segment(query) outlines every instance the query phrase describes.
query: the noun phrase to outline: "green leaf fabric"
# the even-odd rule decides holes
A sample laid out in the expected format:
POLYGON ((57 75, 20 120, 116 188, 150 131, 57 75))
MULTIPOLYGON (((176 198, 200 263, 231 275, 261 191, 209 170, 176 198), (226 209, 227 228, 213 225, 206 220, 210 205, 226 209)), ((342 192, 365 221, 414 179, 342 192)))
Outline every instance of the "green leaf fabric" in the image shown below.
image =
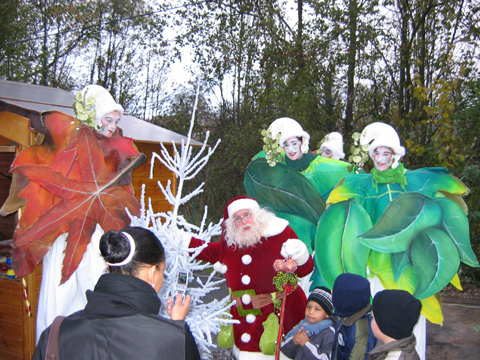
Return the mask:
MULTIPOLYGON (((309 156, 311 160, 307 168, 300 172, 304 176, 311 182, 319 193, 326 199, 327 199, 330 192, 349 172, 349 167, 352 165, 343 161, 317 156, 313 158, 309 156)), ((253 159, 253 161, 259 158, 265 158, 265 153, 261 150, 253 159)), ((284 160, 277 164, 284 164, 288 166, 284 160)), ((298 170, 293 168, 289 167, 293 170, 298 170)), ((291 161, 288 163, 295 163, 291 161)))
POLYGON ((394 280, 397 281, 405 270, 413 265, 410 260, 410 251, 406 250, 408 251, 404 251, 396 253, 392 253, 391 256, 391 264, 394 277, 394 280))
POLYGON ((298 216, 284 213, 277 211, 275 213, 277 217, 285 219, 289 222, 289 226, 294 230, 299 239, 301 239, 306 245, 308 249, 310 254, 314 251, 314 242, 316 230, 316 226, 315 226, 303 218, 298 216))
POLYGON ((335 203, 346 200, 353 197, 357 202, 363 206, 372 219, 373 223, 376 223, 390 202, 399 195, 406 192, 417 192, 430 198, 436 197, 438 193, 443 192, 461 196, 468 194, 468 188, 458 179, 449 173, 446 169, 440 168, 424 168, 412 171, 407 170, 405 174, 408 183, 405 187, 405 191, 398 183, 386 184, 378 184, 378 190, 373 187, 372 178, 372 174, 352 174, 345 177, 344 181, 337 186, 331 193, 326 203, 335 203))
POLYGON ((321 196, 307 179, 299 173, 280 163, 274 167, 270 167, 265 159, 259 158, 249 164, 245 176, 244 183, 248 196, 256 199, 260 205, 270 208, 274 212, 280 212, 295 215, 303 218, 316 226, 321 215, 325 209, 325 202, 321 196))
POLYGON ((357 235, 372 227, 372 223, 369 216, 363 208, 352 199, 332 205, 323 214, 319 222, 315 239, 315 262, 327 284, 332 288, 335 280, 337 276, 345 272, 357 274, 366 277, 366 270, 370 249, 365 246, 357 239, 357 235))
POLYGON ((466 264, 473 267, 478 267, 479 265, 471 246, 470 240, 468 219, 462 208, 453 201, 447 198, 437 198, 434 200, 438 203, 442 210, 441 230, 442 228, 445 233, 449 235, 456 247, 461 261, 466 264))
POLYGON ((411 253, 411 260, 418 279, 418 283, 413 295, 419 299, 423 299, 435 294, 446 286, 455 275, 461 262, 455 245, 447 234, 443 230, 436 228, 431 228, 423 231, 415 240, 412 244, 411 253))
POLYGON ((400 195, 390 202, 376 224, 369 230, 359 236, 360 241, 365 245, 374 250, 387 253, 392 253, 406 251, 410 244, 413 238, 423 230, 430 227, 435 227, 439 225, 442 217, 441 207, 435 201, 419 193, 409 192, 400 195))

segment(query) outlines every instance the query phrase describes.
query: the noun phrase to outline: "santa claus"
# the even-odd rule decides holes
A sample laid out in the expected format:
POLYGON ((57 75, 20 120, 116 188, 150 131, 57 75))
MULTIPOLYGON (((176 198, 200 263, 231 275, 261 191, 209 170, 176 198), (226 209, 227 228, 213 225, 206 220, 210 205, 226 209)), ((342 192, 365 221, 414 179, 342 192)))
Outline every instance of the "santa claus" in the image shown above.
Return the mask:
MULTIPOLYGON (((223 233, 220 241, 216 243, 211 243, 199 254, 198 259, 213 263, 216 270, 225 273, 226 282, 229 288, 232 300, 236 300, 236 306, 232 307, 231 314, 241 323, 233 325, 234 333, 234 354, 237 359, 274 359, 273 355, 266 355, 262 353, 259 345, 260 339, 264 331, 263 323, 274 310, 272 298, 283 299, 284 293, 278 291, 272 281, 276 273, 273 267, 274 261, 282 257, 295 260, 298 266, 296 272, 300 278, 307 275, 313 271, 313 261, 305 244, 297 238, 296 234, 288 225, 288 221, 279 218, 267 210, 260 208, 256 200, 242 196, 232 200, 227 204, 224 216, 223 233)), ((284 333, 290 331, 304 316, 304 307, 307 300, 302 289, 298 286, 295 291, 287 296, 284 324, 284 333)), ((188 247, 193 248, 200 247, 204 243, 198 239, 192 238, 188 247)))

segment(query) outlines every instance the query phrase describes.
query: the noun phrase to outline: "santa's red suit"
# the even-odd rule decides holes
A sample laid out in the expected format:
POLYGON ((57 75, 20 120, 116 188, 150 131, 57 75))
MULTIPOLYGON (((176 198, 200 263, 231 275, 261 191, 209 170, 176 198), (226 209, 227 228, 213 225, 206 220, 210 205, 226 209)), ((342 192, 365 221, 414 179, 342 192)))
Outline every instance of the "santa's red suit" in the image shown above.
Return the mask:
MULTIPOLYGON (((288 221, 276 217, 268 224, 261 242, 253 246, 241 248, 227 245, 223 234, 220 241, 216 243, 209 243, 197 258, 212 263, 220 262, 225 265, 227 269, 225 276, 232 297, 237 303, 231 310, 233 318, 239 320, 240 324, 233 324, 235 345, 240 351, 240 358, 250 358, 254 355, 261 355, 259 345, 260 339, 264 330, 263 323, 274 310, 274 306, 271 300, 271 293, 278 293, 272 279, 277 274, 273 267, 275 260, 282 258, 281 252, 283 244, 290 239, 298 239, 294 231, 288 225, 288 221), (258 353, 248 355, 244 352, 251 352, 258 353)), ((298 287, 293 293, 287 296, 284 323, 284 334, 288 332, 304 318, 306 298, 302 289, 298 287)), ((297 268, 296 272, 300 278, 307 275, 313 270, 313 259, 308 255, 308 260, 297 268)), ((192 238, 189 247, 194 248, 202 245, 204 241, 192 238)))

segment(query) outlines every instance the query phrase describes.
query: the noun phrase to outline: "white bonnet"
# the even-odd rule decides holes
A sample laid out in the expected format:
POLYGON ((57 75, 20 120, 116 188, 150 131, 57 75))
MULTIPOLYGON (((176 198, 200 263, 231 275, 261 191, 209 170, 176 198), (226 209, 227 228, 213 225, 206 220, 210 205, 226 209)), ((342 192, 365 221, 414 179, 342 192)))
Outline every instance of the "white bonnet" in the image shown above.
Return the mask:
POLYGON ((372 160, 375 149, 382 146, 391 148, 395 153, 393 157, 395 160, 391 167, 395 169, 398 165, 400 158, 404 156, 406 152, 404 147, 400 145, 400 139, 395 129, 391 126, 385 123, 379 122, 375 122, 365 127, 361 135, 360 142, 361 145, 370 144, 369 149, 369 154, 372 160))
POLYGON ((332 158, 337 160, 342 159, 346 156, 343 150, 343 137, 340 133, 336 132, 333 132, 325 136, 325 141, 321 144, 320 149, 323 153, 325 147, 326 148, 329 149, 332 153, 333 154, 332 158))
POLYGON ((100 120, 106 115, 114 111, 118 111, 120 113, 120 117, 123 115, 124 111, 123 107, 115 101, 111 95, 106 89, 101 86, 97 85, 87 85, 82 91, 86 97, 92 97, 96 100, 95 107, 95 117, 97 126, 101 126, 100 120))
POLYGON ((279 142, 280 146, 283 147, 286 140, 292 137, 298 137, 302 138, 302 145, 301 149, 303 153, 307 153, 309 148, 309 144, 310 136, 307 132, 305 132, 299 123, 293 119, 285 117, 276 120, 269 126, 269 130, 271 131, 273 139, 278 133, 282 133, 279 142))

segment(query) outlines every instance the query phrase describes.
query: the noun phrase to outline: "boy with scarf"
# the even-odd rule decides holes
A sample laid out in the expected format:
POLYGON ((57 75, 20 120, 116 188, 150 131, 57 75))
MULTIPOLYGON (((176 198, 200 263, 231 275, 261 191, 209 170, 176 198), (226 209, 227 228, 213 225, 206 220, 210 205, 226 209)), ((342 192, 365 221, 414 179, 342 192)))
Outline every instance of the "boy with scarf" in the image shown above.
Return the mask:
POLYGON ((336 317, 332 316, 333 307, 332 296, 329 290, 323 287, 316 287, 307 300, 304 319, 286 335, 285 340, 281 350, 288 358, 296 360, 307 360, 312 359, 329 360, 332 350, 334 342, 335 334, 336 317))

